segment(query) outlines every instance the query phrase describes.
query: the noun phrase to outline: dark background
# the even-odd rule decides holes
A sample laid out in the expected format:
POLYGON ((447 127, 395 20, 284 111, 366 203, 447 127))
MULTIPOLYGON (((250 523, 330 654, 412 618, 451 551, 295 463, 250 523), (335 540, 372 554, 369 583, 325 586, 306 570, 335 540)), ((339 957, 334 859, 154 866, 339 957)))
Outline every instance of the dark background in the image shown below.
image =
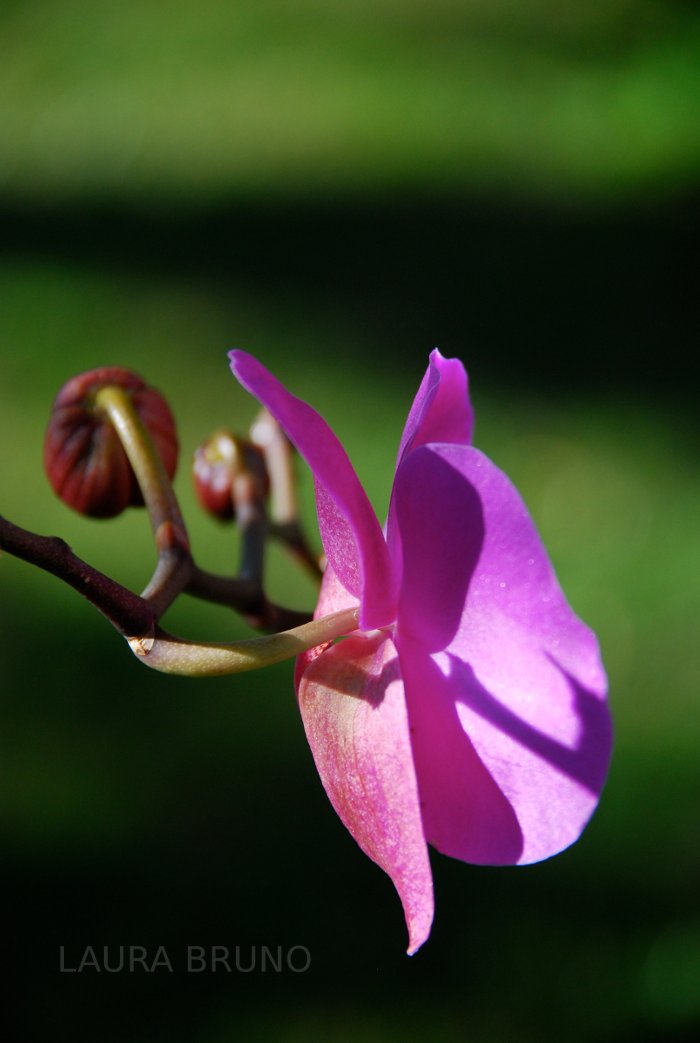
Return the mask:
MULTIPOLYGON (((381 516, 385 512, 400 428, 433 346, 466 362, 477 410, 477 442, 514 478, 533 512, 573 606, 599 633, 610 678, 617 742, 611 777, 598 812, 578 845, 550 862, 522 869, 478 869, 432 854, 438 913, 429 943, 408 959, 402 913, 390 882, 358 850, 326 802, 297 717, 289 664, 240 678, 200 681, 167 678, 142 669, 99 616, 56 581, 5 555, 0 562, 2 892, 11 972, 5 1005, 19 1039, 262 1040, 679 1040, 694 1038, 700 1012, 698 616, 697 235, 700 214, 699 17, 691 4, 508 2, 246 3, 100 4, 34 2, 4 4, 1 33, 0 190, 0 510, 16 522, 65 537, 80 555, 139 590, 154 562, 145 518, 134 511, 108 524, 84 521, 57 503, 41 473, 41 445, 50 401, 70 374, 105 363, 131 366, 166 394, 178 419, 183 454, 177 484, 200 563, 227 572, 236 558, 231 534, 197 513, 187 472, 193 447, 216 425, 245 429, 256 409, 228 374, 225 351, 236 345, 256 354, 324 413, 344 441, 381 516), (59 947, 74 966, 87 946, 166 948, 175 972, 60 974, 59 947), (185 974, 187 945, 238 947, 244 972, 185 974), (306 973, 262 971, 261 947, 310 950, 306 973)), ((171 629, 196 637, 232 640, 246 628, 223 610, 183 601, 167 617, 171 629)), ((291 605, 312 607, 314 587, 276 552, 268 563, 271 592, 291 605)), ((301 475, 306 515, 315 537, 309 476, 301 475)))

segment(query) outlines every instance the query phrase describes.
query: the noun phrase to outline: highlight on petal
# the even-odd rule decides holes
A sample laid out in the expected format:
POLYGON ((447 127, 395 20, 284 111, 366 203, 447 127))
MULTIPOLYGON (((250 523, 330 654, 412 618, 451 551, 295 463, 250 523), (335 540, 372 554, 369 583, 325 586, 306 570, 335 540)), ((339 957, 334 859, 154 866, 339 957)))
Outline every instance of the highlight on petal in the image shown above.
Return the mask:
POLYGON ((433 918, 432 877, 424 834, 402 682, 395 645, 385 633, 349 637, 327 649, 309 664, 298 684, 298 698, 304 726, 319 774, 334 809, 364 852, 386 871, 393 881, 403 905, 409 933, 409 954, 413 954, 428 938, 433 918))
POLYGON ((379 522, 342 445, 323 418, 306 403, 292 395, 261 363, 243 351, 236 350, 229 353, 232 371, 242 385, 262 403, 277 420, 310 467, 315 480, 320 531, 326 555, 341 582, 361 603, 361 625, 369 630, 393 622, 396 611, 396 581, 379 522))
POLYGON ((474 421, 474 415, 469 396, 467 374, 461 360, 443 357, 438 349, 434 349, 430 356, 428 367, 410 410, 402 436, 397 459, 397 466, 406 453, 424 444, 436 442, 453 443, 467 445, 471 443, 474 421))
POLYGON ((395 490, 396 515, 403 547, 404 573, 397 629, 397 643, 404 673, 427 839, 440 850, 462 860, 495 864, 534 862, 549 857, 576 841, 595 807, 607 773, 611 748, 611 723, 605 700, 606 682, 594 635, 578 618, 565 600, 538 534, 519 495, 505 475, 482 454, 469 446, 427 445, 405 456, 397 475, 395 490), (471 754, 461 761, 468 744, 495 786, 490 787, 471 754), (446 605, 445 621, 435 623, 439 604, 446 605), (478 812, 468 810, 474 791, 478 792, 478 812), (491 838, 485 825, 491 813, 496 824, 491 838), (442 537, 442 524, 451 517, 448 538, 442 537), (463 528, 461 540, 453 529, 456 523, 463 528))

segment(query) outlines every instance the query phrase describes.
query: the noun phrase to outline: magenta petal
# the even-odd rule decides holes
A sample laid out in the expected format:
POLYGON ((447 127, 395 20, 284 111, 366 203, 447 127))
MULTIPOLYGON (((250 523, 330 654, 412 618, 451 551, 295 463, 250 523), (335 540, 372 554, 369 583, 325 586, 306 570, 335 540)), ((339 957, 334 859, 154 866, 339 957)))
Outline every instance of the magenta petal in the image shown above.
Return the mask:
POLYGON ((458 693, 443 675, 432 657, 410 639, 399 645, 401 666, 404 676, 416 771, 420 787, 425 833, 429 842, 441 852, 471 863, 493 865, 516 864, 522 856, 524 841, 516 813, 480 758, 463 727, 458 714, 458 693))
POLYGON ((474 419, 469 396, 467 375, 461 360, 444 358, 436 348, 430 355, 428 367, 410 410, 402 436, 397 461, 397 465, 406 453, 426 443, 444 443, 471 444, 474 419))
POLYGON ((504 474, 477 450, 462 446, 432 444, 407 455, 399 468, 395 489, 396 514, 404 551, 404 574, 396 638, 406 683, 416 765, 428 840, 444 852, 467 861, 497 863, 532 862, 551 856, 576 840, 595 807, 607 772, 611 746, 611 724, 605 700, 606 682, 594 635, 575 615, 564 598, 538 534, 516 490, 504 474))
POLYGON ((402 901, 409 931, 409 955, 415 952, 429 936, 433 914, 432 878, 422 822, 403 688, 395 645, 385 634, 376 633, 368 636, 348 637, 319 655, 305 670, 298 687, 299 704, 308 740, 322 781, 335 810, 364 852, 389 874, 402 901))
MULTIPOLYGON (((436 348, 430 355, 429 365, 411 407, 403 432, 397 458, 397 469, 407 453, 427 443, 451 443, 467 445, 471 442, 474 420, 473 411, 469 397, 467 372, 459 359, 445 359, 436 348)), ((397 575, 401 574, 402 562, 401 543, 395 513, 393 495, 389 509, 386 532, 392 564, 397 575)))
POLYGON ((260 363, 245 352, 236 350, 229 353, 232 371, 242 385, 262 403, 278 421, 311 469, 315 480, 320 531, 326 555, 341 582, 361 603, 361 625, 369 630, 393 622, 396 611, 396 585, 384 537, 374 511, 340 442, 322 417, 307 404, 294 396, 260 363))

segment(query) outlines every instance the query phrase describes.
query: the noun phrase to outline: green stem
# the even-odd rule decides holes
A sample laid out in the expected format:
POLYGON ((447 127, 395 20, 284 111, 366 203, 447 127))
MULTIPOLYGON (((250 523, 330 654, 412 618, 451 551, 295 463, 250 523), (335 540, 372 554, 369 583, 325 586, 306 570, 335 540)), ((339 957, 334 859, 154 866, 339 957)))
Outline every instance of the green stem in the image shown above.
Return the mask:
POLYGON ((183 590, 191 577, 193 566, 186 527, 171 483, 160 456, 128 392, 119 386, 111 385, 99 389, 95 397, 96 405, 106 413, 118 435, 135 474, 148 512, 158 554, 158 561, 155 572, 141 596, 152 605, 157 616, 161 616, 183 590))
POLYGON ((155 570, 148 584, 141 594, 142 598, 150 604, 157 618, 161 617, 182 591, 186 590, 194 569, 194 562, 189 554, 177 548, 169 548, 160 552, 155 570))
POLYGON ((96 403, 108 416, 118 435, 137 478, 150 519, 158 551, 165 550, 174 546, 189 551, 189 542, 185 524, 169 478, 160 456, 127 391, 121 387, 110 385, 99 389, 95 397, 96 403))
POLYGON ((355 631, 358 624, 358 609, 346 609, 287 631, 272 635, 231 643, 187 642, 158 629, 153 637, 128 639, 132 651, 145 665, 164 673, 193 677, 218 676, 249 671, 295 657, 301 653, 355 631))
POLYGON ((317 582, 321 581, 323 573, 318 557, 312 551, 306 538, 300 521, 293 448, 279 424, 267 410, 263 409, 256 418, 251 428, 251 439, 263 452, 270 481, 271 501, 271 516, 270 534, 284 545, 317 582))

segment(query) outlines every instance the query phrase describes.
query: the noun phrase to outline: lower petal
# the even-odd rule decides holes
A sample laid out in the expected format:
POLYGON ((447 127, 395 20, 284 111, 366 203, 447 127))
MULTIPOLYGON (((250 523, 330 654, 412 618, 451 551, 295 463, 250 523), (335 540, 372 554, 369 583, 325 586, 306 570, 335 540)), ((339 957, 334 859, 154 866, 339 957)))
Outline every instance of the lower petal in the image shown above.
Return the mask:
POLYGON ((376 633, 371 635, 351 636, 328 648, 308 665, 298 684, 298 699, 306 733, 321 780, 335 810, 362 850, 389 874, 402 901, 409 933, 409 955, 415 952, 429 936, 433 914, 432 878, 423 827, 402 681, 395 645, 386 634, 376 633))

